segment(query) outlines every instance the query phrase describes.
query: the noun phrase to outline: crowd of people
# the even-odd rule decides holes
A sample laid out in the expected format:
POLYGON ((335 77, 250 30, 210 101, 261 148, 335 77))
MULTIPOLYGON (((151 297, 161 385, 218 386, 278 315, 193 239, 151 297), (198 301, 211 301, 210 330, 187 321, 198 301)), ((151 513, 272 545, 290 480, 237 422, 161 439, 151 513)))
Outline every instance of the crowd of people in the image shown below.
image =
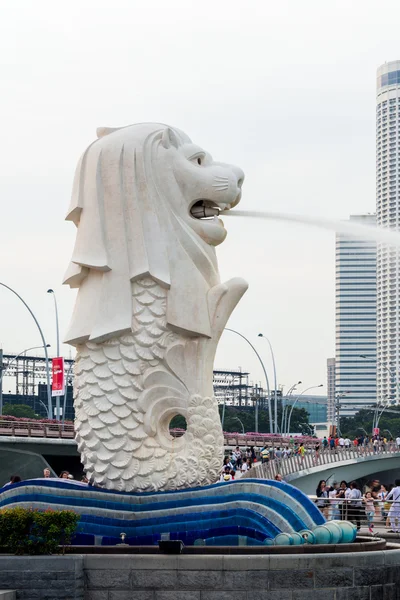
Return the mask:
MULTIPOLYGON (((72 480, 76 482, 73 475, 67 470, 63 470, 58 477, 51 474, 51 470, 48 468, 44 468, 43 473, 43 477, 41 478, 48 479, 53 479, 57 478, 67 480, 72 480)), ((22 478, 18 475, 12 475, 7 483, 3 485, 3 488, 13 484, 21 482, 22 478)), ((85 475, 81 475, 83 476, 77 481, 80 483, 84 483, 89 484, 88 480, 85 475)))
POLYGON ((390 436, 389 438, 382 435, 373 435, 361 434, 352 439, 347 436, 326 436, 322 439, 321 446, 322 451, 344 451, 352 449, 371 449, 376 453, 390 451, 400 451, 400 435, 395 438, 390 436))
POLYGON ((346 481, 334 482, 329 486, 325 480, 320 481, 316 490, 316 505, 328 520, 348 520, 353 521, 359 531, 361 524, 361 520, 366 519, 369 530, 372 534, 375 522, 385 525, 391 532, 400 533, 400 479, 396 479, 394 484, 386 485, 374 480, 366 483, 362 491, 357 481, 352 481, 349 485, 346 481))

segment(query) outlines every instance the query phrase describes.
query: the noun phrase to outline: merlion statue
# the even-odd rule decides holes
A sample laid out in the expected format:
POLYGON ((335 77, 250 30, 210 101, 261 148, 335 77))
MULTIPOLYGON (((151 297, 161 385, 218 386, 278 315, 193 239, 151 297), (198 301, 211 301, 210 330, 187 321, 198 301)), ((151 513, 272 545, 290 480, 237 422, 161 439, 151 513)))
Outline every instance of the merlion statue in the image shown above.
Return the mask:
POLYGON ((115 129, 99 128, 98 137, 83 154, 76 171, 71 204, 67 217, 77 226, 76 244, 64 282, 78 289, 77 299, 66 341, 76 347, 74 391, 76 437, 86 473, 94 485, 116 490, 137 491, 172 490, 214 483, 218 478, 223 456, 223 438, 216 400, 213 396, 213 363, 217 344, 229 316, 247 288, 246 282, 239 278, 220 284, 215 249, 226 238, 226 230, 218 215, 239 203, 244 175, 238 167, 212 161, 210 154, 194 143, 180 130, 156 123, 146 123, 115 129), (169 424, 175 415, 182 415, 187 421, 187 433, 176 439, 169 434, 169 424))

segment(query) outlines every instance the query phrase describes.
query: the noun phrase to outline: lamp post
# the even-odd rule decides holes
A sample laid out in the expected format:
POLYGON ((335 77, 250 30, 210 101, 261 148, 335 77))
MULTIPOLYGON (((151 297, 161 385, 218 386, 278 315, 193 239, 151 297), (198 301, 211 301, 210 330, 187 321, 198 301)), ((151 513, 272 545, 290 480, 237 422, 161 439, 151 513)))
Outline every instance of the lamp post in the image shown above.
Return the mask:
POLYGON ((376 408, 374 412, 373 425, 373 429, 375 429, 379 427, 379 422, 384 411, 394 405, 392 404, 386 403, 383 407, 381 411, 379 412, 380 407, 381 409, 382 404, 377 404, 376 408))
POLYGON ((270 340, 265 336, 259 332, 258 337, 264 338, 267 342, 269 346, 271 354, 273 367, 274 379, 274 425, 275 433, 278 433, 278 421, 277 398, 277 385, 276 368, 275 359, 272 346, 270 340))
POLYGON ((287 410, 286 402, 288 398, 292 395, 298 384, 299 385, 303 383, 299 380, 298 382, 292 385, 289 389, 287 393, 282 399, 282 405, 281 426, 281 430, 282 436, 284 433, 285 418, 287 410))
POLYGON ((242 427, 242 433, 245 434, 245 429, 243 423, 240 418, 236 417, 233 417, 234 419, 239 421, 242 427))
MULTIPOLYGON (((266 382, 268 399, 268 409, 270 425, 270 433, 273 433, 273 425, 271 407, 271 399, 269 382, 266 370, 263 362, 259 354, 251 342, 242 334, 235 330, 229 328, 225 328, 226 331, 232 332, 238 335, 246 341, 250 346, 256 355, 260 363, 263 370, 266 382)), ((258 432, 258 402, 256 399, 255 410, 255 421, 256 423, 255 428, 257 434, 258 432)))
MULTIPOLYGON (((58 309, 57 304, 56 295, 53 289, 47 289, 47 293, 53 296, 55 312, 56 326, 56 356, 60 358, 60 341, 59 330, 58 309)), ((60 396, 56 396, 56 420, 60 422, 60 396)), ((64 396, 65 398, 65 393, 64 396)))
MULTIPOLYGON (((393 379, 396 386, 400 396, 400 383, 397 376, 396 371, 392 369, 385 365, 383 365, 378 361, 371 360, 373 361, 371 362, 376 362, 376 365, 380 365, 383 369, 389 373, 391 379, 393 379)), ((370 357, 366 355, 359 355, 360 358, 367 360, 372 357, 370 357)))
MULTIPOLYGON (((62 421, 64 425, 65 419, 66 407, 68 388, 68 379, 74 365, 74 362, 71 362, 69 368, 65 377, 65 389, 63 405, 63 408, 62 421)), ((222 423, 222 427, 223 429, 223 425, 222 423)))
POLYGON ((289 435, 290 429, 291 418, 292 416, 293 410, 295 406, 298 401, 305 393, 311 389, 320 388, 318 387, 323 387, 323 383, 315 386, 311 386, 307 388, 296 397, 294 402, 289 413, 287 425, 285 433, 289 435))
POLYGON ((59 357, 60 355, 59 333, 59 328, 58 313, 57 302, 55 293, 53 289, 49 289, 48 288, 47 293, 52 294, 54 302, 55 311, 56 325, 56 349, 57 355, 55 356, 59 357))
MULTIPOLYGON (((5 369, 1 367, 0 378, 0 415, 2 415, 3 407, 2 388, 2 384, 4 375, 15 361, 22 355, 32 350, 40 349, 43 347, 41 346, 34 346, 36 347, 31 347, 24 350, 14 357, 11 360, 7 365, 5 369)), ((47 348, 49 348, 51 344, 47 344, 47 348)), ((47 409, 46 410, 48 413, 47 409)))
POLYGON ((45 340, 43 332, 40 326, 38 321, 33 312, 28 305, 18 293, 13 289, 0 281, 0 286, 4 287, 13 293, 22 302, 29 312, 34 320, 37 327, 39 331, 42 341, 42 346, 44 350, 45 354, 46 371, 47 387, 48 412, 51 416, 52 412, 52 400, 51 393, 50 376, 49 361, 47 349, 47 345, 45 340))
POLYGON ((345 397, 346 396, 348 392, 343 392, 339 394, 338 393, 335 399, 336 399, 335 407, 336 409, 336 422, 337 434, 341 435, 340 434, 340 399, 345 397))

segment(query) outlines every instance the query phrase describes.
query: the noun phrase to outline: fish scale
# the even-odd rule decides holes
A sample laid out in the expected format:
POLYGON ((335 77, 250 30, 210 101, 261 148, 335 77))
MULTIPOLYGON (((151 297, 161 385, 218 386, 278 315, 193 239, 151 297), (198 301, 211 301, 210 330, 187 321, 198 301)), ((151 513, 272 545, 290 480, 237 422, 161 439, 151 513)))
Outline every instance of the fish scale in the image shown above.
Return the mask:
POLYGON ((168 349, 175 343, 187 344, 187 339, 171 331, 167 324, 167 290, 148 276, 132 283, 132 331, 98 344, 92 341, 79 346, 75 369, 75 402, 77 409, 76 428, 78 446, 87 475, 94 485, 129 491, 137 490, 153 491, 205 484, 217 479, 220 457, 215 457, 215 441, 220 442, 221 432, 216 402, 190 394, 180 377, 172 372, 165 359, 168 349), (172 441, 167 448, 155 424, 155 433, 148 423, 153 421, 148 413, 150 406, 140 406, 140 399, 150 385, 153 390, 149 404, 170 401, 163 396, 175 396, 180 403, 186 398, 187 435, 172 441), (157 387, 154 378, 147 376, 159 368, 168 379, 157 387))

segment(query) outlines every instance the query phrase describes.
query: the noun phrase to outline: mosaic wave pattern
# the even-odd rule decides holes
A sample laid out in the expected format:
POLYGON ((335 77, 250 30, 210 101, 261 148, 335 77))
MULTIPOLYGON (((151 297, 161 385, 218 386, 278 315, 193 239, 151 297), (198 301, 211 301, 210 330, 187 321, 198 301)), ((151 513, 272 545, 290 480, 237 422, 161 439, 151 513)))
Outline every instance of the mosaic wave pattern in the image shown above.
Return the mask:
MULTIPOLYGON (((309 532, 328 529, 324 518, 313 502, 301 491, 288 484, 274 481, 246 479, 179 491, 148 493, 127 493, 100 489, 56 479, 34 479, 0 489, 0 508, 19 506, 41 509, 73 509, 81 515, 78 532, 74 544, 91 544, 114 545, 121 542, 120 533, 126 533, 126 543, 132 545, 155 545, 161 539, 181 540, 187 545, 199 544, 214 545, 260 545, 275 543, 304 543, 303 537, 296 532, 309 532)), ((342 539, 336 534, 329 537, 325 530, 323 544, 342 539)), ((318 544, 316 536, 312 533, 307 541, 318 544)))

